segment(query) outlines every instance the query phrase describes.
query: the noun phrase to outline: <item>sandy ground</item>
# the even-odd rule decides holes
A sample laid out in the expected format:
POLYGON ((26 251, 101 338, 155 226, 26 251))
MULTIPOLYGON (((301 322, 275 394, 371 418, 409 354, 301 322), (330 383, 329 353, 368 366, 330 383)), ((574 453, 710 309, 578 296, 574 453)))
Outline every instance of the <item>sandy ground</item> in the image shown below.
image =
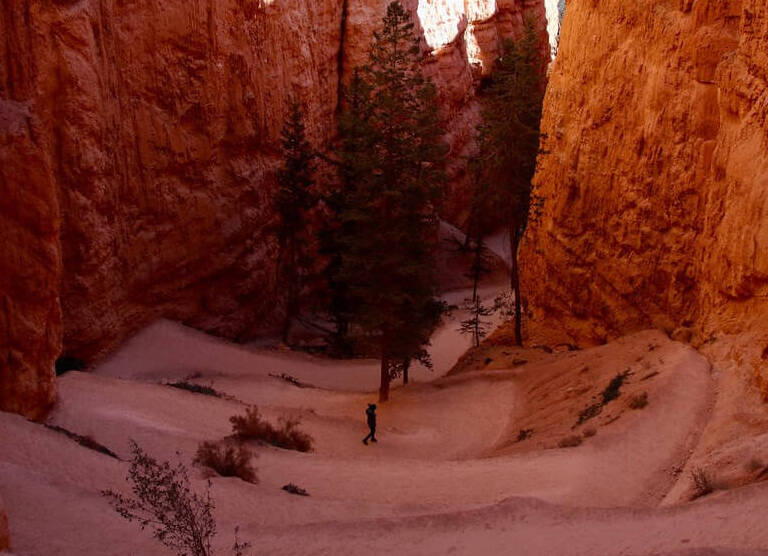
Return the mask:
MULTIPOLYGON (((380 408, 380 443, 363 447, 365 403, 372 400, 369 363, 342 364, 298 354, 247 350, 163 321, 139 335, 93 373, 69 373, 60 379, 61 400, 50 421, 67 429, 91 437, 126 458, 130 438, 158 457, 189 463, 199 442, 229 435, 228 417, 255 402, 268 417, 297 416, 315 440, 316 452, 307 455, 263 446, 256 448, 259 485, 229 478, 212 479, 220 533, 217 543, 223 555, 237 524, 256 554, 584 554, 738 554, 768 546, 765 516, 768 488, 760 484, 714 494, 690 504, 661 509, 656 504, 674 481, 674 468, 682 465, 706 414, 712 387, 709 362, 695 351, 656 332, 644 332, 592 350, 552 354, 516 368, 471 371, 395 389, 392 402, 380 408), (570 433, 573 419, 592 393, 546 397, 552 392, 569 392, 567 383, 584 381, 599 390, 616 369, 634 365, 636 369, 625 394, 641 386, 651 392, 649 406, 636 412, 619 411, 619 401, 594 421, 598 433, 576 448, 557 448, 559 435, 570 433), (160 383, 196 372, 204 375, 194 380, 232 396, 227 400, 186 392, 160 383), (517 430, 526 426, 538 427, 527 448, 509 442, 517 430), (302 389, 268 374, 285 371, 319 387, 302 389), (310 491, 308 498, 289 495, 279 488, 291 481, 310 491), (726 552, 690 552, 706 546, 726 552), (659 373, 644 382, 640 373, 659 373), (594 373, 585 378, 584 365, 594 373)), ((104 488, 124 488, 127 464, 84 448, 62 435, 9 414, 0 414, 0 492, 8 508, 15 555, 148 555, 169 553, 150 537, 116 515, 98 493, 104 488)), ((205 488, 204 472, 193 466, 195 488, 205 488)))
MULTIPOLYGON (((669 492, 678 500, 689 498, 690 479, 682 472, 698 443, 717 395, 717 377, 706 357, 656 331, 641 332, 601 347, 580 351, 521 349, 498 345, 457 362, 471 342, 455 330, 463 315, 456 313, 433 335, 434 371, 414 368, 412 385, 394 387, 391 401, 379 408, 379 444, 363 446, 365 406, 376 397, 378 370, 376 361, 334 361, 305 354, 234 345, 164 320, 138 334, 92 373, 71 372, 59 379, 60 399, 50 423, 95 440, 117 453, 119 460, 83 447, 64 435, 14 415, 0 413, 0 493, 9 516, 14 554, 21 556, 151 556, 171 553, 138 527, 119 518, 99 493, 104 489, 125 489, 130 439, 156 457, 187 464, 197 491, 206 488, 206 472, 191 463, 199 442, 219 439, 231 433, 229 418, 255 403, 267 418, 297 417, 315 442, 315 452, 307 454, 255 445, 259 484, 215 476, 211 481, 219 533, 215 543, 218 554, 228 554, 236 525, 256 554, 436 554, 589 555, 748 555, 768 547, 768 484, 754 484, 718 492, 692 502, 670 505, 669 492), (619 397, 586 423, 576 424, 581 411, 596 400, 614 376, 629 371, 619 397), (219 399, 166 386, 181 379, 212 387, 226 396, 219 399), (289 481, 309 490, 310 497, 295 496, 280 490, 289 481), (626 401, 645 392, 648 406, 633 410, 626 401), (289 374, 312 387, 300 388, 274 375, 289 374), (567 437, 579 437, 580 446, 558 447, 567 437), (530 437, 520 440, 521 430, 531 430, 530 437)), ((447 293, 450 302, 460 302, 466 291, 447 293)), ((498 287, 488 286, 482 295, 493 298, 498 287)), ((494 238, 492 245, 501 251, 504 238, 494 238)))

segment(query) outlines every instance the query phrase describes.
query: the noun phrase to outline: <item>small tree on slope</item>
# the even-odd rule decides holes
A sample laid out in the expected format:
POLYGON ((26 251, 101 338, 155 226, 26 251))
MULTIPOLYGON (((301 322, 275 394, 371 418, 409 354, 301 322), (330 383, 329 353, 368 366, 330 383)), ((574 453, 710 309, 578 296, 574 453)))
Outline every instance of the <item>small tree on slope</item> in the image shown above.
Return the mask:
POLYGON ((339 219, 345 229, 339 239, 340 259, 337 278, 346 288, 350 320, 378 338, 381 357, 379 399, 387 401, 391 377, 413 359, 429 363, 425 348, 431 332, 443 312, 443 304, 438 301, 434 259, 438 237, 437 205, 442 191, 445 147, 438 117, 435 86, 422 77, 419 64, 419 47, 411 18, 398 1, 389 4, 381 31, 375 32, 368 63, 359 73, 357 105, 347 105, 342 121, 343 148, 340 158, 346 161, 347 182, 355 181, 347 191, 339 219))

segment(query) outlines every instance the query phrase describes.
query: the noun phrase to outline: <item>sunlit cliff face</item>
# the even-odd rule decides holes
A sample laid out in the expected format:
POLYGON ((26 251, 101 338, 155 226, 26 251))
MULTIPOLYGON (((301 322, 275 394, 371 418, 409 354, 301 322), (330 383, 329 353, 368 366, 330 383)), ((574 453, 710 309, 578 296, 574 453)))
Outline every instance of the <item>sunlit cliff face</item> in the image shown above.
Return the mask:
MULTIPOLYGON (((434 51, 438 50, 458 40, 464 40, 468 62, 485 73, 490 70, 490 64, 496 53, 495 45, 501 40, 501 34, 507 35, 505 26, 512 22, 515 27, 521 28, 523 16, 520 7, 525 3, 494 0, 418 0, 417 15, 428 47, 434 51), (494 17, 504 14, 496 23, 492 23, 494 17)), ((546 0, 550 39, 553 44, 559 27, 558 8, 558 0, 546 0)))
POLYGON ((560 25, 559 6, 560 0, 545 0, 548 25, 547 28, 549 36, 550 46, 554 48, 556 46, 560 25))
POLYGON ((442 47, 456 39, 458 35, 467 29, 467 24, 485 20, 496 14, 498 9, 496 0, 420 0, 417 12, 424 29, 424 34, 428 45, 433 49, 442 47))

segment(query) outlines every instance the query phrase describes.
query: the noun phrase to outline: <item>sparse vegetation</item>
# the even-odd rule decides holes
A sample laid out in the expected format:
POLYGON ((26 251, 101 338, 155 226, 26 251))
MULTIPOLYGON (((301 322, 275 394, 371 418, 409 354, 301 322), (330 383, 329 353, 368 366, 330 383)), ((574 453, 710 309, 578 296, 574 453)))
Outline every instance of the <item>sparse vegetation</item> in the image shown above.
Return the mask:
POLYGON ((292 483, 288 483, 282 487, 282 490, 296 495, 303 496, 309 496, 308 492, 304 489, 299 487, 292 483))
POLYGON ((628 369, 621 373, 617 374, 602 393, 602 404, 604 405, 618 398, 620 394, 620 389, 631 373, 632 372, 628 369))
POLYGON ((218 442, 203 442, 198 448, 194 462, 215 471, 219 475, 225 477, 237 477, 247 482, 254 483, 258 482, 256 471, 253 467, 251 461, 255 456, 245 445, 224 441, 218 442))
POLYGON ((245 416, 233 416, 229 419, 233 426, 233 436, 240 440, 255 440, 281 448, 306 452, 312 451, 313 438, 297 428, 300 423, 299 419, 283 418, 279 420, 280 426, 276 427, 261 417, 257 406, 247 407, 245 416))
POLYGON ((614 377, 600 395, 598 401, 588 406, 580 413, 576 426, 580 425, 588 420, 593 418, 600 414, 605 406, 612 401, 618 398, 620 394, 620 389, 632 372, 628 368, 614 377))
POLYGON ((648 404, 648 393, 644 391, 633 395, 627 400, 627 406, 631 409, 636 410, 645 408, 648 404))
POLYGON ((691 476, 693 483, 693 493, 690 499, 694 500, 712 493, 715 490, 711 476, 706 471, 698 467, 691 470, 691 476))
MULTIPOLYGON (((135 442, 131 442, 132 457, 127 480, 131 485, 133 497, 128 497, 111 490, 102 491, 116 512, 129 521, 138 523, 142 530, 150 528, 155 538, 181 556, 214 556, 210 544, 216 533, 216 525, 213 515, 215 505, 208 488, 202 496, 192 491, 186 467, 180 463, 173 467, 168 461, 161 463, 144 452, 135 442)), ((232 553, 236 556, 242 556, 249 544, 238 541, 236 529, 232 553)))
POLYGON ((558 442, 558 448, 567 448, 576 447, 582 444, 583 440, 581 436, 577 435, 574 435, 565 437, 558 442))
POLYGON ((280 373, 279 375, 274 373, 270 373, 269 376, 275 378, 282 380, 291 384, 299 388, 306 388, 309 386, 295 377, 286 373, 280 373))
POLYGON ((532 429, 520 429, 520 430, 517 437, 517 442, 521 442, 526 440, 532 437, 534 430, 532 429))
POLYGON ((77 434, 56 425, 48 424, 44 424, 45 427, 51 430, 64 435, 73 440, 84 447, 116 459, 119 459, 117 455, 108 448, 97 442, 89 436, 85 436, 77 434))
POLYGON ((767 467, 763 461, 757 458, 753 457, 745 464, 745 468, 748 472, 752 473, 756 473, 763 470, 767 467))
POLYGON ((593 437, 597 434, 597 430, 593 427, 590 427, 585 429, 582 434, 584 438, 589 438, 593 437))
POLYGON ((167 383, 167 386, 188 391, 194 393, 220 398, 223 397, 221 393, 209 386, 201 385, 189 382, 185 380, 169 383, 167 383))

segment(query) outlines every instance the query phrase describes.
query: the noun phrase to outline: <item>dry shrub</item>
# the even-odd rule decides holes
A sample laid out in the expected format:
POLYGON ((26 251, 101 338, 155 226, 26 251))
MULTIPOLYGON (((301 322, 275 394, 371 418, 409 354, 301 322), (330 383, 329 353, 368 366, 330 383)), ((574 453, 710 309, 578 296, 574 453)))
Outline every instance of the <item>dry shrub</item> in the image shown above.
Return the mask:
POLYGON ((597 430, 592 427, 588 427, 590 428, 586 428, 583 432, 583 437, 585 438, 589 438, 594 436, 597 434, 597 430))
POLYGON ((293 483, 288 483, 282 487, 282 491, 283 490, 292 494, 303 496, 309 496, 308 492, 304 488, 299 487, 293 483))
POLYGON ((237 477, 247 482, 254 483, 258 482, 256 472, 250 463, 254 455, 246 446, 224 441, 219 442, 203 442, 198 448, 194 462, 209 468, 221 476, 228 477, 237 477))
POLYGON ((563 448, 567 448, 576 447, 582 444, 583 438, 577 435, 565 437, 558 442, 558 447, 563 448))
POLYGON ((693 488, 694 490, 690 500, 693 500, 708 495, 714 491, 713 481, 707 472, 701 468, 696 467, 691 471, 691 475, 693 483, 693 488))
POLYGON ((207 489, 202 496, 192 491, 186 468, 181 464, 173 466, 168 462, 160 462, 143 451, 135 442, 131 442, 132 456, 127 480, 131 485, 133 496, 127 496, 111 490, 102 491, 102 495, 106 497, 117 513, 129 521, 138 523, 141 529, 150 528, 155 538, 179 554, 189 554, 193 556, 212 556, 211 542, 216 533, 216 525, 213 515, 214 503, 207 489))
POLYGON ((222 394, 211 387, 197 384, 186 381, 179 381, 171 383, 167 383, 168 386, 190 392, 218 398, 223 398, 222 394))
POLYGON ((644 392, 632 395, 627 402, 627 406, 631 409, 636 410, 645 408, 648 404, 648 393, 644 391, 644 392))
POLYGON ((299 419, 279 418, 279 427, 276 427, 261 417, 256 406, 247 407, 245 416, 233 416, 229 418, 233 426, 233 435, 240 440, 255 440, 281 448, 306 452, 312 451, 313 440, 311 436, 298 429, 299 419))
MULTIPOLYGON (((174 466, 168 461, 160 462, 143 451, 135 442, 131 441, 132 455, 127 480, 131 484, 132 497, 110 490, 101 491, 117 513, 130 522, 136 522, 142 530, 149 528, 157 540, 181 556, 213 556, 211 545, 217 529, 213 514, 215 506, 208 487, 202 495, 193 492, 186 467, 180 463, 174 466)), ((235 528, 235 540, 232 549, 233 556, 243 556, 251 543, 238 541, 238 528, 235 528)))
POLYGON ((532 429, 520 429, 517 438, 517 442, 521 442, 526 440, 532 437, 534 430, 532 429))

